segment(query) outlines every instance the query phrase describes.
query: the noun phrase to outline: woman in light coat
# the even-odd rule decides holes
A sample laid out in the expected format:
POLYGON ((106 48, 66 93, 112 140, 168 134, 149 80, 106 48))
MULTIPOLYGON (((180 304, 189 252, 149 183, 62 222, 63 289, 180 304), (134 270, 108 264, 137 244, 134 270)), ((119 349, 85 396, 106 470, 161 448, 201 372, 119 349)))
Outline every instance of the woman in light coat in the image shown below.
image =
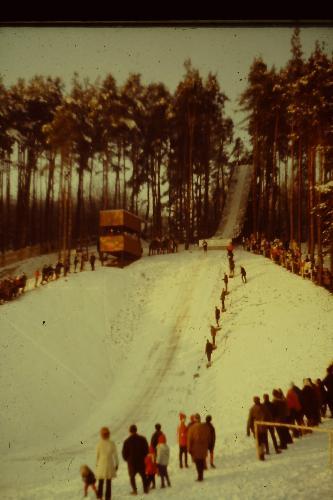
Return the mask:
POLYGON ((97 457, 96 462, 96 478, 98 481, 98 499, 102 499, 103 497, 104 479, 106 483, 105 500, 111 500, 111 480, 116 477, 116 473, 119 463, 116 445, 110 438, 110 432, 107 427, 103 427, 100 432, 101 439, 97 445, 96 452, 97 457))

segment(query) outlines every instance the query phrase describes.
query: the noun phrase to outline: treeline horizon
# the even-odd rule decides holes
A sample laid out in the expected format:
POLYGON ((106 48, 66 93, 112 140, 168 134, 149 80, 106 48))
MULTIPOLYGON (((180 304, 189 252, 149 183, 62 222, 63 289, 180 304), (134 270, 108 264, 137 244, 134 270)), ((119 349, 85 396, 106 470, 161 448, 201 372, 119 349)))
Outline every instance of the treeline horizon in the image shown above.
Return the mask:
POLYGON ((225 114, 225 104, 228 99, 213 72, 204 79, 188 59, 184 64, 184 76, 172 94, 162 82, 143 85, 139 74, 130 74, 123 86, 118 86, 111 73, 93 83, 75 74, 69 91, 64 93, 64 84, 60 78, 36 76, 28 81, 21 79, 7 88, 0 79, 0 251, 38 244, 44 249, 68 250, 72 246, 81 245, 98 232, 98 211, 107 208, 124 208, 142 216, 146 221, 145 236, 149 238, 167 233, 185 243, 186 249, 192 241, 213 236, 221 217, 229 178, 236 163, 253 163, 255 171, 250 194, 244 233, 264 234, 267 238, 280 237, 286 240, 307 241, 309 252, 313 258, 316 244, 321 263, 325 252, 332 252, 332 190, 330 186, 333 176, 332 138, 333 134, 333 72, 332 59, 318 42, 308 60, 303 57, 298 28, 294 30, 291 42, 291 58, 282 69, 269 68, 261 58, 255 58, 249 72, 247 87, 239 99, 239 108, 247 113, 246 127, 250 137, 252 151, 247 151, 241 139, 236 136, 232 119, 225 114))

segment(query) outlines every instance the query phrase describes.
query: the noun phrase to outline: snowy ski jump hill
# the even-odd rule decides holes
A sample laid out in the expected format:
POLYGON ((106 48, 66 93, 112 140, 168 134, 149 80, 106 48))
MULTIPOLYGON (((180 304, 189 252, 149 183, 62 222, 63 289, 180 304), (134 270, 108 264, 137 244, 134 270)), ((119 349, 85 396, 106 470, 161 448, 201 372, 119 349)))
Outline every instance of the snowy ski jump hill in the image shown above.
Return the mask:
MULTIPOLYGON (((246 420, 253 396, 271 392, 276 386, 286 390, 291 380, 302 386, 303 377, 322 378, 333 355, 333 297, 325 290, 290 273, 262 257, 239 250, 235 251, 236 277, 229 280, 230 288, 211 368, 207 369, 204 349, 213 320, 214 306, 219 304, 223 273, 227 268, 226 252, 202 252, 195 248, 187 252, 143 258, 125 269, 105 268, 74 274, 28 292, 13 302, 0 306, 1 360, 1 411, 0 415, 1 471, 0 498, 8 500, 75 500, 83 497, 79 466, 85 463, 95 468, 95 448, 100 427, 107 424, 118 447, 119 455, 130 424, 137 423, 138 431, 150 439, 156 421, 161 423, 171 449, 170 478, 173 487, 160 491, 159 486, 148 495, 153 499, 227 500, 234 499, 307 499, 332 498, 333 471, 328 468, 327 436, 319 433, 303 437, 280 455, 271 454, 264 463, 256 459, 253 438, 246 438, 246 420), (216 453, 216 470, 208 469, 203 483, 196 483, 194 466, 179 470, 176 432, 179 411, 191 414, 212 415, 217 434, 216 453), (246 267, 249 282, 244 286, 239 275, 240 264, 246 267)), ((131 498, 126 464, 120 459, 119 475, 113 482, 113 500, 131 498)), ((327 419, 320 428, 333 428, 332 420, 327 419)))
MULTIPOLYGON (((237 238, 241 233, 243 226, 246 213, 248 198, 250 190, 253 173, 253 164, 244 165, 240 164, 235 167, 232 173, 232 176, 229 182, 226 199, 219 225, 214 236, 207 240, 209 249, 225 249, 233 238, 237 238)), ((199 245, 201 248, 203 240, 199 240, 199 245)))

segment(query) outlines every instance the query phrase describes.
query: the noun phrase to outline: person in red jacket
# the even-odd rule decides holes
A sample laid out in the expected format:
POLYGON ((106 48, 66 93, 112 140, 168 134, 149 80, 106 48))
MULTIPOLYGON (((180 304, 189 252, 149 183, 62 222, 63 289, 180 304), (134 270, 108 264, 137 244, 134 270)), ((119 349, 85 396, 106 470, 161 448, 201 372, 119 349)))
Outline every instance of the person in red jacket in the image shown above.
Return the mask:
MULTIPOLYGON (((292 382, 286 396, 287 405, 289 410, 289 419, 288 419, 291 424, 295 424, 296 423, 300 425, 304 425, 303 418, 300 419, 302 408, 297 392, 294 389, 294 383, 292 382)), ((295 438, 299 437, 301 435, 301 431, 293 428, 293 434, 295 438)))
POLYGON ((178 426, 177 430, 177 434, 179 446, 179 464, 180 468, 183 468, 183 456, 184 454, 185 462, 185 467, 188 468, 188 463, 187 442, 187 427, 185 423, 186 417, 186 415, 180 412, 179 416, 180 420, 180 424, 178 426))
POLYGON ((155 450, 154 448, 151 444, 149 447, 149 452, 145 458, 145 463, 146 485, 148 490, 152 484, 151 489, 156 489, 155 476, 157 472, 157 467, 155 461, 155 450))

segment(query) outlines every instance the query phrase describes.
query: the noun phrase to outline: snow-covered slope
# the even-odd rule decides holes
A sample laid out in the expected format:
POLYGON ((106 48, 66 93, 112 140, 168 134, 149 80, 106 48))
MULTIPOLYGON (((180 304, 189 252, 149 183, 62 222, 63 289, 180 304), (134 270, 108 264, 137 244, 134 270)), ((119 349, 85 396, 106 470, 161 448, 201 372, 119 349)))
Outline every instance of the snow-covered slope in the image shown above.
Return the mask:
MULTIPOLYGON (((1 488, 0 499, 81 499, 82 492, 78 469, 82 463, 95 464, 94 449, 101 425, 108 425, 119 449, 131 423, 137 423, 140 432, 150 438, 156 422, 160 420, 172 449, 170 472, 172 488, 162 493, 169 499, 294 498, 310 499, 328 497, 332 487, 332 475, 327 467, 327 444, 323 435, 307 436, 284 453, 262 463, 256 462, 253 440, 245 437, 246 418, 253 395, 271 391, 275 387, 286 389, 291 380, 301 385, 303 377, 321 377, 333 354, 333 301, 328 292, 280 268, 262 257, 239 251, 235 252, 236 272, 244 264, 248 274, 248 283, 244 286, 238 272, 231 283, 221 330, 218 334, 212 367, 207 370, 204 355, 205 341, 209 336, 215 305, 219 304, 223 273, 228 268, 225 252, 210 252, 206 255, 194 249, 189 252, 162 256, 146 257, 124 269, 104 268, 73 275, 27 293, 18 300, 0 307, 1 355, 1 488), (212 414, 217 433, 216 470, 207 472, 207 480, 201 486, 194 482, 194 469, 178 471, 177 462, 176 429, 179 412, 212 414)), ((113 498, 128 498, 129 487, 126 466, 123 462, 113 486, 113 498)), ((160 491, 149 493, 152 498, 160 497, 160 491)))

